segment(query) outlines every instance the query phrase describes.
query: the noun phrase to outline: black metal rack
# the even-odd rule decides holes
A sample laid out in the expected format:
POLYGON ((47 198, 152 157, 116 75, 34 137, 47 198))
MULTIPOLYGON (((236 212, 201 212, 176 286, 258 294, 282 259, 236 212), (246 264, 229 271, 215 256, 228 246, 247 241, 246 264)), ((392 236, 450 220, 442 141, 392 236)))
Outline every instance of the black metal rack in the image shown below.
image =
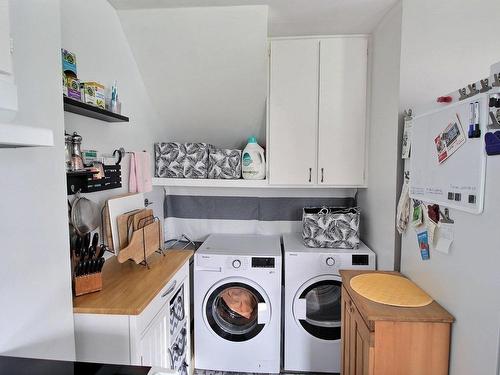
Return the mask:
POLYGON ((70 195, 74 194, 79 191, 83 193, 88 193, 112 189, 118 188, 122 187, 121 170, 121 165, 104 165, 104 173, 105 177, 100 179, 93 179, 93 176, 98 172, 88 171, 81 171, 67 172, 67 194, 70 195))

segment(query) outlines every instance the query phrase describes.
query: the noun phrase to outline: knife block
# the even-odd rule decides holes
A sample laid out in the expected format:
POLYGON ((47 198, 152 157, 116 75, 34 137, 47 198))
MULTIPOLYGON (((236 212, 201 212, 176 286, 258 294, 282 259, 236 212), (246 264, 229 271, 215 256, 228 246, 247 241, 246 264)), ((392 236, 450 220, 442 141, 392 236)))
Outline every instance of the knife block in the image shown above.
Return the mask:
POLYGON ((74 290, 75 296, 78 296, 98 291, 102 290, 102 273, 100 272, 79 276, 74 276, 74 290))

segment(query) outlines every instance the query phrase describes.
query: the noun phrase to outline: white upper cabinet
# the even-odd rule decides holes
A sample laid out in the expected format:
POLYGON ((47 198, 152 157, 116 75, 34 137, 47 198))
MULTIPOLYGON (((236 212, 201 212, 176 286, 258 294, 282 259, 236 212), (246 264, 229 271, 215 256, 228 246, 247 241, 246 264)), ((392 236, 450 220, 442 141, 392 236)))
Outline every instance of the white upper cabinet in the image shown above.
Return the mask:
POLYGON ((10 28, 9 13, 8 0, 0 0, 0 79, 3 76, 12 74, 11 48, 10 37, 10 28))
POLYGON ((366 107, 367 85, 367 39, 356 37, 324 39, 320 41, 319 118, 318 180, 319 184, 346 186, 359 186, 364 184, 365 154, 366 107))
POLYGON ((367 38, 363 36, 341 36, 328 38, 278 39, 271 41, 268 145, 269 151, 269 182, 274 185, 306 185, 352 187, 364 185, 366 129, 367 67, 367 38))
POLYGON ((269 151, 269 175, 271 184, 296 185, 304 185, 316 183, 317 175, 317 160, 316 151, 317 147, 318 99, 319 45, 316 40, 308 39, 301 40, 285 40, 273 41, 271 47, 269 117, 268 145, 269 151))

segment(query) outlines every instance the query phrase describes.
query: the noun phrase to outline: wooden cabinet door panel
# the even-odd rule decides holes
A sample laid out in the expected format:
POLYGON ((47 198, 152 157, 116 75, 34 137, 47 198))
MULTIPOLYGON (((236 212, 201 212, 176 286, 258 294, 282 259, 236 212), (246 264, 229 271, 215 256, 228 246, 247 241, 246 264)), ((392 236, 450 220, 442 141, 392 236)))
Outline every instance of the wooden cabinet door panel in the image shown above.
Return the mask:
POLYGON ((271 184, 306 185, 316 183, 318 100, 319 54, 319 41, 312 39, 302 39, 300 40, 281 40, 273 41, 271 45, 270 80, 269 119, 269 137, 268 141, 269 157, 269 178, 271 184))
POLYGON ((342 375, 373 375, 374 352, 372 335, 347 292, 343 288, 342 293, 342 343, 342 375))
POLYGON ((345 37, 341 38, 321 39, 320 46, 319 126, 318 183, 327 185, 350 186, 364 184, 365 157, 367 77, 367 39, 363 37, 345 37))

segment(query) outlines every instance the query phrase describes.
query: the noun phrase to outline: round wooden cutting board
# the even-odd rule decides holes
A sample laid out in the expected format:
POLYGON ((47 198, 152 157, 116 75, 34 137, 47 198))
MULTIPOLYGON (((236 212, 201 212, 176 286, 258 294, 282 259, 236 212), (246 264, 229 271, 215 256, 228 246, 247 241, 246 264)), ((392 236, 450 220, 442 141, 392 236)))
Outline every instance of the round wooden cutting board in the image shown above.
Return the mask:
POLYGON ((379 273, 368 273, 353 277, 350 281, 351 288, 359 294, 372 301, 388 305, 403 307, 421 307, 430 304, 433 300, 431 297, 410 280, 401 276, 379 273))

